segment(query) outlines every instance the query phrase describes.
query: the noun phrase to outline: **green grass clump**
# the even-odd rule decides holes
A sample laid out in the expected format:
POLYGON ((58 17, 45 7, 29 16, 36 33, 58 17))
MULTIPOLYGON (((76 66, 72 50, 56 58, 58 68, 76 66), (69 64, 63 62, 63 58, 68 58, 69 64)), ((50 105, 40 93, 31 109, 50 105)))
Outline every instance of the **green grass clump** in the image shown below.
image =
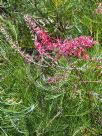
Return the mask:
POLYGON ((1 16, 0 17, 0 79, 1 77, 0 84, 0 136, 102 136, 102 44, 101 46, 102 38, 102 28, 101 30, 102 22, 102 14, 96 14, 95 11, 100 1, 96 0, 36 0, 12 0, 6 1, 1 0, 0 7, 1 16), (93 60, 87 61, 71 57, 68 61, 64 57, 59 60, 57 64, 52 66, 48 60, 46 60, 48 64, 40 61, 29 62, 36 54, 35 48, 34 50, 31 35, 24 21, 23 16, 25 14, 30 14, 41 25, 48 31, 50 35, 55 37, 59 36, 63 38, 72 38, 81 35, 91 36, 99 43, 91 49, 87 50, 93 60), (22 48, 26 52, 22 55, 22 48), (26 54, 29 54, 28 60, 26 54), (72 63, 75 67, 71 67, 72 63), (22 47, 17 49, 17 46, 22 47))

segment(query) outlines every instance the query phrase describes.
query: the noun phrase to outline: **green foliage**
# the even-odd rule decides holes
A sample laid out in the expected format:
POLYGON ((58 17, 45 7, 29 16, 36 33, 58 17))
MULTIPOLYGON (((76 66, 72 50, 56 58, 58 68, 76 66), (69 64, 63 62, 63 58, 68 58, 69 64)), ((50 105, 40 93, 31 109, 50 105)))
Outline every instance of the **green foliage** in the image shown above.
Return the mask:
MULTIPOLYGON (((71 136, 102 136, 102 48, 101 44, 102 40, 101 38, 102 32, 101 28, 102 24, 102 16, 95 13, 99 1, 97 0, 38 0, 11 0, 7 1, 2 0, 0 4, 1 17, 0 18, 0 77, 1 78, 0 85, 0 135, 3 136, 71 136), (38 23, 48 31, 50 35, 55 37, 60 36, 63 38, 68 38, 75 37, 79 35, 89 35, 99 42, 98 44, 88 51, 92 59, 93 58, 98 58, 91 61, 84 61, 80 59, 73 58, 69 58, 69 61, 62 57, 57 64, 52 67, 49 61, 48 64, 38 63, 30 63, 25 61, 22 57, 12 45, 17 43, 19 46, 24 48, 28 51, 29 48, 32 48, 32 41, 30 33, 24 21, 23 16, 25 14, 29 14, 38 21, 38 23), (101 69, 96 67, 101 66, 101 69), (72 67, 73 64, 75 68, 72 67)), ((36 54, 33 52, 32 57, 36 54)))

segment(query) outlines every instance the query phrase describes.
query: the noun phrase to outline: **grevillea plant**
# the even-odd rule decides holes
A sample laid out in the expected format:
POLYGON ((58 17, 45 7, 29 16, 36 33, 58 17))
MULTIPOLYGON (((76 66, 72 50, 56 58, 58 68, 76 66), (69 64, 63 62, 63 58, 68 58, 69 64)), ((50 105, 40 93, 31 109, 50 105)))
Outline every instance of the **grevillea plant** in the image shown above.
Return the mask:
POLYGON ((45 56, 49 58, 52 58, 52 53, 56 55, 54 57, 58 59, 59 58, 62 56, 63 56, 67 57, 72 56, 85 59, 89 59, 90 58, 86 50, 88 48, 94 47, 92 45, 96 44, 96 40, 95 42, 91 36, 80 36, 73 39, 68 40, 68 39, 63 40, 60 38, 53 38, 50 36, 48 34, 44 29, 37 25, 36 21, 33 20, 30 16, 26 15, 25 14, 24 18, 26 22, 28 27, 29 27, 30 31, 31 32, 34 39, 34 45, 37 51, 39 52, 40 56, 45 56), (36 34, 36 38, 35 36, 36 34))

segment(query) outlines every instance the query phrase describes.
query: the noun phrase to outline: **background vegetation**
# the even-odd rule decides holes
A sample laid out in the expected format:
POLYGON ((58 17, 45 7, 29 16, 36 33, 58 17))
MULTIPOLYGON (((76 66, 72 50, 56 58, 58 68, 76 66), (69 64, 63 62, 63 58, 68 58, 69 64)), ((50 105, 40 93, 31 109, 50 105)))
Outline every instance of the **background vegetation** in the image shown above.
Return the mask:
POLYGON ((96 9, 100 0, 1 0, 0 7, 0 14, 1 12, 0 21, 0 79, 1 77, 0 84, 0 135, 3 136, 102 136, 102 48, 101 44, 102 40, 102 15, 96 13, 96 9), (55 37, 59 36, 63 38, 71 38, 76 37, 80 35, 92 36, 99 44, 95 45, 93 48, 88 50, 89 53, 92 59, 91 61, 85 61, 80 59, 74 58, 69 58, 69 62, 64 58, 60 59, 57 65, 53 66, 49 66, 50 62, 48 60, 48 64, 34 62, 34 63, 27 62, 12 46, 12 45, 16 44, 24 50, 26 54, 29 54, 32 58, 35 54, 35 51, 32 40, 31 35, 27 27, 23 17, 24 14, 28 14, 38 21, 38 23, 44 27, 48 31, 50 35, 55 37), (74 68, 70 66, 74 64, 74 68))

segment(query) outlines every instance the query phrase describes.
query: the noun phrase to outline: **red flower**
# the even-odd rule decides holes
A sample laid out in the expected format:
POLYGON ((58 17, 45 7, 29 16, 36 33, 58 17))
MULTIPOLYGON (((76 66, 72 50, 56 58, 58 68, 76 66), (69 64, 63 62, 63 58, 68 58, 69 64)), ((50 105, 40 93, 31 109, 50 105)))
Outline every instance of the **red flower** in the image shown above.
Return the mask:
POLYGON ((54 52, 55 56, 55 58, 59 58, 60 55, 60 57, 63 56, 67 56, 65 57, 70 56, 81 57, 86 60, 88 60, 90 58, 88 54, 86 52, 86 48, 91 48, 93 44, 96 44, 96 41, 93 40, 92 37, 88 36, 80 36, 70 40, 66 39, 64 41, 60 39, 55 39, 50 37, 46 31, 45 31, 41 28, 37 26, 35 28, 35 23, 30 17, 26 15, 25 18, 25 20, 33 35, 33 38, 35 33, 37 37, 35 40, 34 45, 36 49, 39 53, 41 55, 46 55, 46 57, 51 58, 53 57, 50 54, 54 52))

